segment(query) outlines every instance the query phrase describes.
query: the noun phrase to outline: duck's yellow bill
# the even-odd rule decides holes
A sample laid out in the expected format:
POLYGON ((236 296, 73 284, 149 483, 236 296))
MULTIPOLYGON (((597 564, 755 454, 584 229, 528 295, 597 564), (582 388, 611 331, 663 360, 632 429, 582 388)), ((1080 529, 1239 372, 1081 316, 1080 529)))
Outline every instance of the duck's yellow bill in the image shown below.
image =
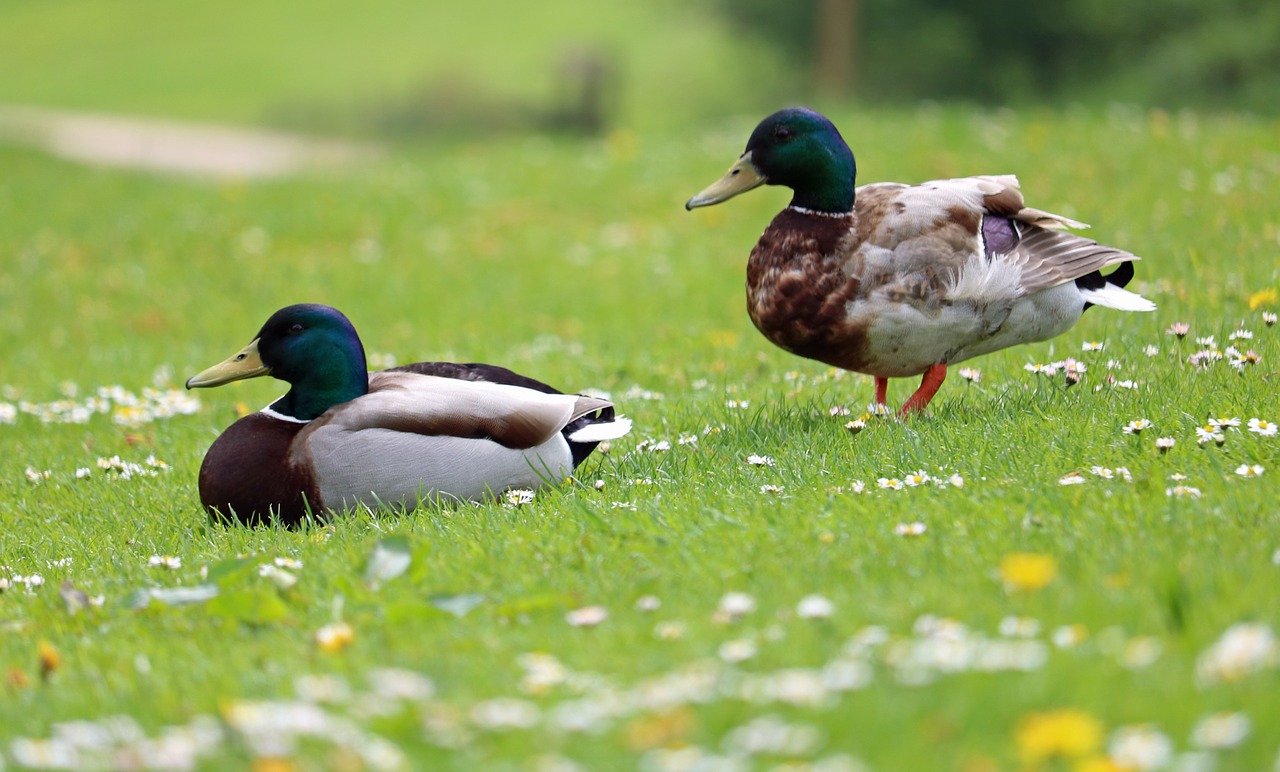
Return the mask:
POLYGON ((721 179, 709 186, 686 202, 686 210, 720 203, 763 184, 768 180, 757 171, 751 160, 751 152, 743 154, 721 179))
POLYGON ((269 374, 269 369, 262 362, 258 349, 258 339, 254 339, 248 346, 224 361, 201 372, 187 380, 186 385, 187 389, 218 386, 230 382, 269 374))

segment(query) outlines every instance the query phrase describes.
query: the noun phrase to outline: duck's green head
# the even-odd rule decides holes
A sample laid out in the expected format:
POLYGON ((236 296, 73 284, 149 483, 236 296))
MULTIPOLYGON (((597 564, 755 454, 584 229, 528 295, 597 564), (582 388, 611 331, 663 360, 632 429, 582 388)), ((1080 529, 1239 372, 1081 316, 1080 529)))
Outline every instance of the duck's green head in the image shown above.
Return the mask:
POLYGON ((298 304, 281 309, 270 317, 249 345, 228 359, 201 372, 187 381, 187 388, 211 387, 237 380, 268 375, 291 384, 290 391, 270 406, 277 412, 301 420, 311 420, 335 405, 357 398, 368 391, 368 377, 363 346, 351 322, 338 309, 318 304, 298 304))
POLYGON ((853 209, 856 168, 854 156, 834 125, 824 116, 808 108, 796 107, 778 111, 762 121, 753 132, 742 155, 723 177, 687 202, 686 209, 716 204, 764 184, 785 186, 794 190, 791 206, 829 213, 847 213, 853 209))

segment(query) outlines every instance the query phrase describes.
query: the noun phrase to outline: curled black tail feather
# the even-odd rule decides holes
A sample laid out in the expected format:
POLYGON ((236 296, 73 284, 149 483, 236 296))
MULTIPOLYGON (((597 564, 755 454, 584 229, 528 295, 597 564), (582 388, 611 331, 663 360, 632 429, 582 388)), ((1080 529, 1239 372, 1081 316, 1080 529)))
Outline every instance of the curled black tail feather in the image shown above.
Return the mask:
MULTIPOLYGON (((1123 288, 1132 280, 1135 274, 1133 262, 1127 260, 1117 264, 1115 269, 1109 274, 1104 276, 1101 271, 1095 271, 1080 277, 1075 280, 1077 287, 1088 290, 1100 290, 1107 284, 1123 288)), ((1086 310, 1094 304, 1085 301, 1084 308, 1086 310)))
MULTIPOLYGON (((566 425, 561 431, 566 438, 570 437, 573 433, 592 424, 612 421, 616 418, 614 406, 608 406, 592 414, 584 415, 566 425)), ((573 465, 575 469, 597 448, 599 442, 577 442, 570 440, 569 445, 572 457, 573 465)))

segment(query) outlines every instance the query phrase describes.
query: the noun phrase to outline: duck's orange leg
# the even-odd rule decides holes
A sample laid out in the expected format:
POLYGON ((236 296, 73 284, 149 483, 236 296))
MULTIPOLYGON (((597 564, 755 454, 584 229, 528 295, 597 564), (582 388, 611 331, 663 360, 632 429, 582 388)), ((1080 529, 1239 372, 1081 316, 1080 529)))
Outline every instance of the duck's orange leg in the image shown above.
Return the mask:
POLYGON ((924 374, 920 386, 906 402, 901 409, 901 413, 904 417, 913 412, 921 412, 934 396, 946 378, 947 366, 945 362, 931 366, 924 374))
POLYGON ((875 384, 875 402, 879 405, 886 406, 888 378, 878 376, 874 376, 875 384))

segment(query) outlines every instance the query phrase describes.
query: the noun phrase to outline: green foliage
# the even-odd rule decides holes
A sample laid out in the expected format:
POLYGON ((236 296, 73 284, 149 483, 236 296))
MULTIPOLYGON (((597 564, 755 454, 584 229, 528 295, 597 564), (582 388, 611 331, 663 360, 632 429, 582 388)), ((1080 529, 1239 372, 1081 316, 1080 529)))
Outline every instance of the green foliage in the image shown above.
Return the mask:
MULTIPOLYGON (((1170 107, 1201 106, 1273 113, 1280 102, 1280 51, 1274 43, 1280 30, 1280 8, 1265 0, 1208 4, 1167 0, 1155 3, 1079 0, 1063 3, 992 2, 960 5, 939 0, 847 0, 858 7, 855 93, 864 100, 896 102, 965 100, 990 103, 1080 100, 1089 104, 1109 99, 1170 107)), ((767 44, 783 49, 791 62, 793 83, 811 81, 819 0, 781 4, 762 0, 717 0, 716 6, 736 26, 767 44)))
MULTIPOLYGON (((113 383, 137 395, 154 381, 172 386, 244 344, 270 312, 293 301, 329 302, 350 315, 372 355, 498 362, 568 389, 607 389, 637 429, 580 469, 579 484, 541 492, 531 504, 426 508, 404 515, 354 513, 297 531, 210 524, 194 487, 202 453, 237 411, 270 403, 283 387, 265 378, 200 393, 199 412, 127 426, 99 413, 82 424, 45 423, 26 411, 0 427, 0 576, 42 574, 44 585, 0 592, 0 754, 14 767, 24 738, 50 738, 61 721, 120 727, 129 715, 149 737, 219 737, 199 757, 209 767, 242 766, 277 753, 311 767, 406 764, 418 768, 515 768, 530 758, 602 769, 676 763, 663 749, 729 755, 768 735, 770 715, 817 743, 751 757, 759 764, 858 757, 876 769, 1012 768, 1021 763, 1018 728, 1029 714, 1070 707, 1096 717, 1106 732, 1148 722, 1185 752, 1193 726, 1216 711, 1244 712, 1254 727, 1238 748, 1214 752, 1221 769, 1261 769, 1275 761, 1279 671, 1264 664, 1227 682, 1196 675, 1217 640, 1240 622, 1280 627, 1273 554, 1280 545, 1280 438, 1227 429, 1224 446, 1197 447, 1194 431, 1211 417, 1278 419, 1275 396, 1280 330, 1260 320, 1278 287, 1275 122, 1122 109, 999 113, 936 109, 830 112, 855 151, 862 181, 1019 171, 1030 203, 1096 224, 1091 235, 1142 254, 1136 287, 1161 306, 1151 316, 1094 310, 1061 339, 981 358, 978 383, 953 375, 922 419, 874 422, 853 436, 831 406, 863 409, 873 384, 781 353, 758 336, 742 309, 742 268, 751 245, 787 193, 769 188, 691 215, 680 204, 732 162, 758 115, 703 131, 616 132, 598 142, 511 138, 400 148, 368 168, 273 181, 212 183, 79 167, 20 150, 0 149, 1 402, 50 405, 78 384, 76 402, 113 383), (903 665, 944 642, 1044 653, 1025 670, 903 665), (1243 325, 1262 361, 1243 370, 1187 365, 1196 336, 1226 337, 1243 325), (1040 591, 1011 591, 1000 579, 1001 560, 1022 551, 1051 557, 1057 575, 1040 591), (1089 364, 1080 387, 1024 372, 1023 364, 1071 356, 1089 364), (888 491, 875 482, 921 471, 947 482, 888 491), (124 477, 95 463, 114 454, 158 473, 124 477), (797 607, 811 593, 832 601, 831 617, 803 618, 797 607), (570 625, 567 615, 597 606, 608 613, 595 627, 570 625), (57 588, 67 579, 90 600, 74 611, 57 588), (726 612, 728 592, 750 593, 754 611, 726 612), (1084 637, 1060 649, 1054 635, 1076 624, 1084 637), (1163 332, 1175 320, 1193 327, 1183 341, 1163 332), (1139 417, 1156 425, 1136 436, 1121 429, 1139 417), (1176 484, 1198 488, 1199 498, 1166 494, 1176 484), (177 568, 149 564, 152 555, 181 558, 177 568), (1161 455, 1154 437, 1175 436, 1177 446, 1161 455), (1234 470, 1255 463, 1265 474, 1247 479, 1234 470)), ((913 384, 895 380, 889 399, 900 402, 913 384)))

